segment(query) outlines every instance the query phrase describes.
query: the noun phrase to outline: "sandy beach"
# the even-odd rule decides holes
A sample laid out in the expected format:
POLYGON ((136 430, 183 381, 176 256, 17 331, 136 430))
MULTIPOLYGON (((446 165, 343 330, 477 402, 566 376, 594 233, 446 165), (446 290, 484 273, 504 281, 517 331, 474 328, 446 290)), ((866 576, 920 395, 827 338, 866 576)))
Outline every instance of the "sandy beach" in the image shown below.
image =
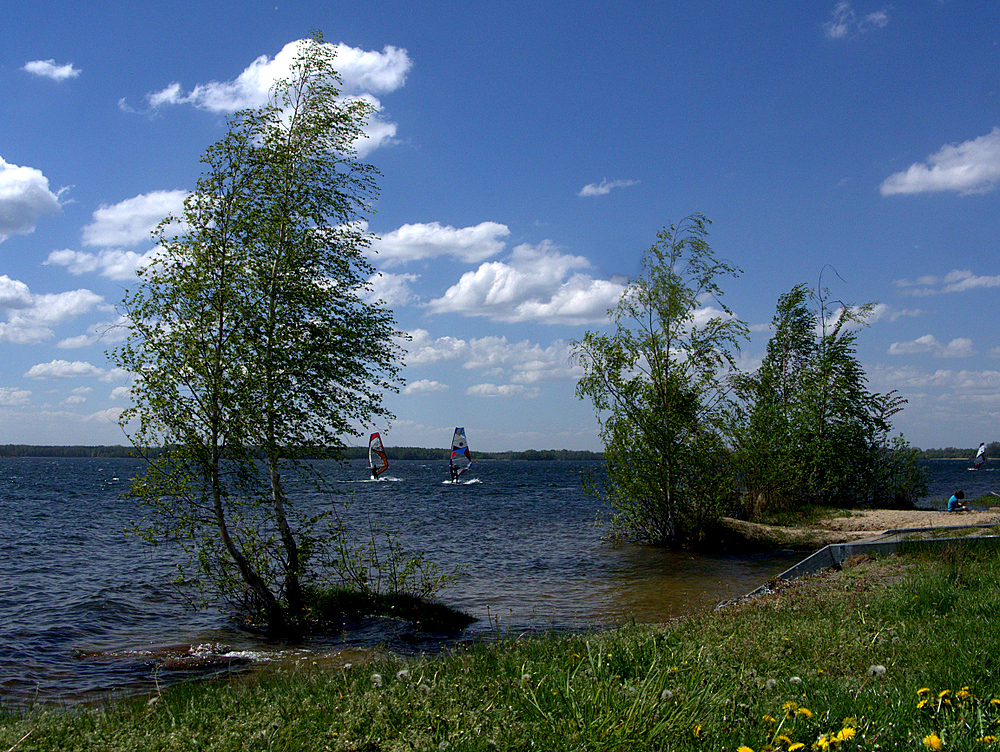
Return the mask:
POLYGON ((889 530, 916 528, 940 528, 986 524, 1000 520, 1000 506, 983 511, 955 512, 928 510, 859 510, 851 512, 848 516, 832 518, 817 523, 795 527, 784 527, 755 524, 727 518, 724 523, 750 540, 764 538, 782 543, 793 548, 815 548, 878 536, 889 530))

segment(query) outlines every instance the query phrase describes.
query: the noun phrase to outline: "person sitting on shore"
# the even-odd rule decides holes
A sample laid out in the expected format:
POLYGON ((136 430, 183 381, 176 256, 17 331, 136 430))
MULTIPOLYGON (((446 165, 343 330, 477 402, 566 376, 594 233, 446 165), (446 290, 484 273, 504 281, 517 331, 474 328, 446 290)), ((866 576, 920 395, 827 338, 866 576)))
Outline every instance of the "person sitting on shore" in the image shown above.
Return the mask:
POLYGON ((959 490, 950 497, 948 504, 948 512, 954 512, 969 511, 968 508, 963 501, 965 497, 963 490, 959 490))

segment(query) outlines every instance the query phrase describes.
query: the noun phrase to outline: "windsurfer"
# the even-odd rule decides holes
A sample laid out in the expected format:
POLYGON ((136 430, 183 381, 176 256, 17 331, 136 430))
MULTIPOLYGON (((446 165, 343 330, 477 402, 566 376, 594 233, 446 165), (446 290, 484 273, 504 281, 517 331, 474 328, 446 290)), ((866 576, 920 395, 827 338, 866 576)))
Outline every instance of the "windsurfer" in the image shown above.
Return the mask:
POLYGON ((450 470, 451 480, 453 483, 457 482, 460 474, 459 468, 455 464, 451 463, 450 466, 450 470))

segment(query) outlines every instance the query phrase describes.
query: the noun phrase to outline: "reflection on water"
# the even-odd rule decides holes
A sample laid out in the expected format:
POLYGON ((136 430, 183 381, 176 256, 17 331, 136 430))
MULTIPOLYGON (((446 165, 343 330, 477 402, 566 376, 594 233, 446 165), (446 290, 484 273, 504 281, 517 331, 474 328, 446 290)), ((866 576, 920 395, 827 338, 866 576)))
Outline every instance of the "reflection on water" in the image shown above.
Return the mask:
MULTIPOLYGON (((416 635, 405 625, 373 619, 299 645, 277 645, 233 628, 225 615, 215 611, 192 612, 171 585, 178 553, 166 546, 151 548, 122 533, 141 512, 130 500, 118 498, 141 465, 131 460, 62 459, 0 459, 0 512, 7 544, 0 554, 0 668, 0 703, 93 701, 118 692, 142 692, 185 676, 246 671, 248 667, 276 662, 286 665, 307 661, 334 667, 358 660, 367 650, 432 651, 442 647, 440 636, 416 635)), ((478 462, 469 483, 449 484, 445 459, 440 462, 394 462, 387 481, 370 482, 366 463, 317 465, 336 491, 334 495, 310 493, 297 498, 296 505, 306 513, 334 507, 355 530, 365 530, 372 519, 391 526, 409 551, 422 551, 443 570, 465 567, 454 586, 441 593, 441 601, 479 618, 460 638, 486 638, 492 634, 490 616, 511 630, 590 629, 631 621, 663 621, 744 595, 795 562, 787 557, 701 557, 640 547, 603 545, 593 523, 602 505, 580 491, 580 474, 595 467, 582 462, 478 462)))

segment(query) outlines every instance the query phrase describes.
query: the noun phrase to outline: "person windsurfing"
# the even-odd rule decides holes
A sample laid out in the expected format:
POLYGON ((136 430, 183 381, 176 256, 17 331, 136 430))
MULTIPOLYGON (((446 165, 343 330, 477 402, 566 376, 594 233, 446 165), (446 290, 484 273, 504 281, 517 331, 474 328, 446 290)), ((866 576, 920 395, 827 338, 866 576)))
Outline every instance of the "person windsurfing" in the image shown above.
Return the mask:
POLYGON ((986 458, 985 454, 986 448, 985 441, 979 445, 979 447, 976 456, 975 456, 973 468, 977 470, 980 469, 985 462, 986 458))
POLYGON ((453 437, 449 466, 452 483, 458 483, 461 475, 470 469, 472 465, 471 453, 466 439, 464 427, 456 427, 453 437), (469 463, 463 467, 454 461, 464 457, 469 463))

